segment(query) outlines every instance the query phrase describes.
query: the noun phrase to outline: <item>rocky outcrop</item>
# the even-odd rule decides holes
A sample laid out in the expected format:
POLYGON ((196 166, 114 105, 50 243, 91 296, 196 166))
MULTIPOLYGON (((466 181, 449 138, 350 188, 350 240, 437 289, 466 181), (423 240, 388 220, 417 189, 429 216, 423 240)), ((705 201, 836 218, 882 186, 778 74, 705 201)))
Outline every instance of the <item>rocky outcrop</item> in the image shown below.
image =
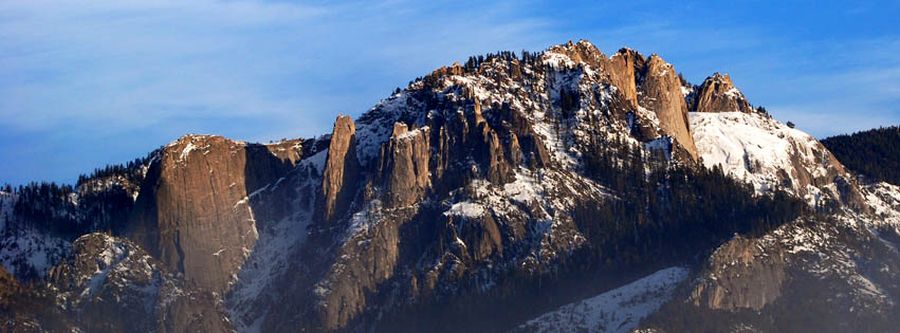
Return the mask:
POLYGON ((749 103, 742 93, 735 87, 729 75, 725 74, 716 73, 706 78, 693 99, 694 104, 691 108, 697 112, 738 112, 749 113, 753 111, 749 103))
POLYGON ((610 57, 607 69, 610 76, 611 83, 616 86, 630 104, 635 108, 638 106, 637 87, 637 75, 643 71, 646 61, 642 55, 636 51, 628 48, 622 48, 615 54, 610 57))
MULTIPOLYGON (((489 260, 491 256, 496 255, 500 256, 503 252, 503 239, 501 230, 496 221, 489 214, 473 217, 462 217, 451 214, 447 216, 448 221, 447 226, 451 228, 446 234, 452 238, 448 239, 448 243, 458 246, 462 257, 466 257, 470 256, 472 261, 479 262, 489 260)), ((435 288, 434 283, 431 283, 431 289, 435 288)))
POLYGON ((499 184, 504 184, 511 180, 513 174, 513 170, 517 165, 510 161, 518 154, 515 150, 512 139, 514 134, 510 134, 509 147, 506 147, 497 132, 485 126, 482 131, 485 147, 487 151, 487 179, 492 182, 499 184), (506 152, 510 152, 508 155, 506 152))
POLYGON ((224 292, 258 238, 254 213, 248 201, 254 192, 275 181, 294 166, 300 155, 299 141, 289 145, 264 146, 232 141, 218 136, 187 136, 164 148, 156 162, 151 165, 135 206, 127 234, 164 263, 169 271, 182 273, 189 284, 217 292, 224 292))
POLYGON ((157 322, 156 332, 231 332, 235 331, 219 296, 214 293, 199 291, 189 291, 172 300, 169 304, 164 303, 160 314, 161 318, 157 322))
POLYGON ((682 85, 672 65, 667 63, 659 55, 652 55, 647 61, 646 67, 640 75, 638 95, 638 101, 641 106, 656 113, 660 127, 674 139, 689 155, 694 161, 698 160, 697 148, 691 135, 688 119, 688 110, 684 96, 681 90, 682 85))
POLYGON ((777 299, 781 294, 782 285, 785 280, 785 253, 778 247, 772 247, 769 252, 765 252, 757 241, 741 237, 737 237, 723 245, 710 257, 707 269, 701 282, 696 285, 692 291, 691 298, 694 305, 716 310, 729 310, 747 309, 758 310, 777 299))
POLYGON ((410 131, 405 123, 395 123, 389 144, 385 146, 385 150, 382 154, 383 165, 381 174, 386 177, 386 189, 389 197, 388 204, 394 207, 399 207, 411 205, 423 197, 430 184, 429 159, 431 155, 429 141, 429 127, 424 127, 410 131))
POLYGON ((75 241, 73 258, 52 269, 49 276, 49 285, 59 294, 57 306, 63 311, 72 315, 79 330, 104 332, 141 331, 179 332, 196 330, 205 331, 226 331, 231 329, 223 310, 217 307, 215 300, 209 293, 197 293, 184 286, 157 261, 139 247, 129 241, 104 234, 88 234, 75 241))
POLYGON ((333 220, 336 214, 346 211, 356 190, 354 186, 359 174, 355 145, 355 138, 356 128, 352 119, 348 116, 339 116, 335 121, 329 145, 322 183, 322 218, 327 221, 333 220))
POLYGON ((575 63, 585 64, 596 69, 601 69, 607 60, 604 54, 591 43, 585 40, 581 40, 575 43, 569 40, 566 44, 554 46, 548 49, 547 52, 562 54, 575 63))

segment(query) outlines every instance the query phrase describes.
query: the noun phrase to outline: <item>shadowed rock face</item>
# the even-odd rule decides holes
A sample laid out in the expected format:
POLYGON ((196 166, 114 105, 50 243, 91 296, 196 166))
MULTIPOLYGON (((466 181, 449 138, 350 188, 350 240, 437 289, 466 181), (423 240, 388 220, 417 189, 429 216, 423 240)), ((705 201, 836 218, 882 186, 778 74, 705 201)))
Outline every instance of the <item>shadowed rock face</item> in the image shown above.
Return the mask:
POLYGON ((781 294, 782 283, 785 279, 785 253, 778 248, 774 248, 768 253, 763 251, 756 242, 738 237, 721 246, 710 258, 706 274, 710 276, 696 286, 692 293, 691 298, 695 305, 717 310, 726 310, 749 309, 758 310, 777 299, 781 294))
POLYGON ((716 73, 706 78, 700 87, 697 95, 694 99, 695 104, 691 108, 698 112, 738 112, 749 113, 753 111, 749 103, 742 93, 734 86, 729 75, 725 74, 716 73))
POLYGON ((218 292, 226 290, 233 275, 243 262, 258 238, 253 211, 248 203, 247 197, 260 188, 276 180, 291 168, 299 158, 299 147, 282 145, 278 146, 250 145, 215 136, 187 136, 164 149, 157 162, 152 164, 133 213, 130 236, 163 262, 169 271, 183 273, 186 281, 195 286, 218 292))
POLYGON ((10 297, 18 292, 20 287, 14 277, 10 274, 2 267, 0 267, 0 307, 8 306, 9 304, 10 297))
POLYGON ((77 313, 75 324, 83 330, 102 332, 147 331, 172 332, 195 331, 226 331, 231 329, 223 309, 217 305, 211 293, 195 291, 183 285, 153 258, 139 247, 129 241, 104 234, 87 234, 74 242, 73 258, 50 270, 49 285, 61 296, 56 305, 63 310, 77 313))
POLYGON ((684 96, 681 90, 682 85, 672 65, 667 63, 657 55, 652 55, 647 62, 646 66, 640 76, 638 101, 640 105, 655 112, 660 122, 660 126, 665 132, 670 134, 687 152, 693 160, 697 161, 698 156, 696 147, 690 132, 687 114, 688 110, 684 96))

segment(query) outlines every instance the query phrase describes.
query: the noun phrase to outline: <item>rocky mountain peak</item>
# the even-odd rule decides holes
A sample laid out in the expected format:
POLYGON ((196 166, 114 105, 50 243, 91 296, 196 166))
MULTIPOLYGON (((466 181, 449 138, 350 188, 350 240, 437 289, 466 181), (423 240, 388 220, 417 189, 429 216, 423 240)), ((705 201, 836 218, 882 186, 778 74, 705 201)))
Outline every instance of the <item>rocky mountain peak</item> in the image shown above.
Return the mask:
POLYGON ((595 69, 601 69, 606 61, 607 59, 603 52, 587 40, 579 40, 578 42, 574 43, 570 41, 566 43, 548 48, 546 52, 565 55, 567 57, 573 62, 585 64, 595 69))
POLYGON ((637 75, 642 72, 646 61, 643 55, 636 51, 629 48, 622 48, 609 59, 609 65, 607 69, 611 81, 619 90, 630 104, 635 108, 638 106, 637 93, 637 75))
POLYGON ((688 114, 688 108, 682 90, 682 84, 673 66, 665 61, 658 55, 654 54, 649 57, 639 77, 638 101, 640 106, 655 112, 661 128, 672 136, 685 150, 694 161, 698 161, 698 153, 689 127, 688 114))
POLYGON ((734 111, 748 113, 753 111, 748 101, 745 97, 734 85, 728 74, 722 74, 717 72, 711 76, 707 77, 699 88, 697 94, 693 99, 694 103, 692 109, 698 112, 729 112, 734 111))
POLYGON ((303 153, 299 139, 266 145, 233 141, 220 136, 189 135, 166 146, 157 158, 149 165, 141 192, 130 215, 126 234, 164 263, 169 271, 182 273, 187 281, 193 285, 216 291, 226 290, 235 273, 258 238, 255 215, 249 201, 250 197, 292 169, 303 153))

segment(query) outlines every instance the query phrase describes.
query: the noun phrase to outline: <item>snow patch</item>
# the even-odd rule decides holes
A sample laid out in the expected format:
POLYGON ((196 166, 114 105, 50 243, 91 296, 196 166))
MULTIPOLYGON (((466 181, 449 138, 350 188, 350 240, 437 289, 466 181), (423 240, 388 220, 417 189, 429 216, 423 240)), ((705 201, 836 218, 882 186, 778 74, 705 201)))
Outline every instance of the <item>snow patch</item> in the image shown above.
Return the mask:
POLYGON ((878 219, 872 219, 873 223, 876 227, 886 227, 894 229, 900 235, 900 186, 890 184, 885 182, 875 183, 876 184, 867 185, 862 188, 862 192, 865 197, 867 204, 872 208, 873 213, 878 219))
POLYGON ((671 267, 659 271, 626 285, 590 298, 563 306, 556 310, 542 315, 523 324, 520 329, 531 332, 628 332, 637 326, 641 320, 658 309, 667 301, 671 299, 674 289, 687 278, 689 272, 686 268, 678 267, 671 267))
POLYGON ((47 275, 49 269, 71 253, 72 245, 64 239, 48 235, 33 228, 26 227, 16 230, 0 230, 3 237, 0 237, 0 262, 7 271, 19 279, 31 276, 41 278, 47 275))
POLYGON ((741 92, 735 87, 733 87, 723 94, 731 98, 743 98, 743 96, 741 92))
POLYGON ((417 129, 408 131, 398 136, 394 139, 399 140, 405 140, 419 136, 421 134, 426 133, 429 129, 428 125, 417 129))
POLYGON ((453 204, 448 210, 443 213, 446 216, 458 216, 470 218, 477 218, 483 216, 485 212, 485 208, 480 204, 479 204, 466 201, 453 204))
POLYGON ((180 156, 179 160, 182 161, 186 160, 190 153, 198 148, 198 147, 193 144, 193 142, 189 142, 183 149, 180 155, 180 156))
POLYGON ((574 68, 576 65, 574 61, 569 57, 563 54, 555 52, 545 52, 542 57, 542 61, 545 65, 549 66, 554 69, 563 69, 574 68))
POLYGON ((645 150, 651 151, 657 151, 662 152, 667 160, 671 160, 672 144, 672 139, 666 135, 648 142, 644 143, 645 150))
POLYGON ((504 185, 504 194, 508 197, 516 201, 523 203, 528 203, 533 202, 539 199, 539 195, 536 190, 540 188, 540 186, 537 181, 531 174, 521 173, 516 173, 516 181, 508 183, 504 185))
MULTIPOLYGON (((290 185, 307 192, 294 201, 293 206, 300 208, 292 215, 279 221, 266 221, 254 222, 257 241, 252 249, 241 248, 247 259, 232 282, 233 288, 226 298, 226 307, 231 321, 240 332, 260 332, 261 325, 268 313, 268 309, 259 310, 259 304, 271 304, 265 302, 277 296, 277 290, 273 290, 274 282, 290 265, 290 256, 296 253, 295 249, 305 241, 307 234, 306 228, 312 222, 312 212, 308 208, 315 196, 311 194, 316 188, 319 178, 310 176, 290 185)), ((310 165, 315 165, 316 161, 309 160, 328 153, 323 151, 305 160, 310 165)), ((253 193, 244 199, 251 200, 259 193, 253 193)), ((220 249, 214 256, 226 249, 220 249)), ((271 187, 267 185, 263 189, 271 187)))

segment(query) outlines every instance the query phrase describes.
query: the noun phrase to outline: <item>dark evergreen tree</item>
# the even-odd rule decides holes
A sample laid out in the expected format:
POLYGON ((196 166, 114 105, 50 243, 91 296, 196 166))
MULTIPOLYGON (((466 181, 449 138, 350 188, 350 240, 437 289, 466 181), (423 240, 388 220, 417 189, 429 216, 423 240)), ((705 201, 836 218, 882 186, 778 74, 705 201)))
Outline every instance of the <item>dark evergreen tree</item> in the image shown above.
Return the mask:
POLYGON ((821 141, 835 156, 840 162, 853 172, 864 176, 871 181, 884 181, 900 186, 900 126, 891 126, 859 132, 849 135, 840 135, 827 138, 821 141))

